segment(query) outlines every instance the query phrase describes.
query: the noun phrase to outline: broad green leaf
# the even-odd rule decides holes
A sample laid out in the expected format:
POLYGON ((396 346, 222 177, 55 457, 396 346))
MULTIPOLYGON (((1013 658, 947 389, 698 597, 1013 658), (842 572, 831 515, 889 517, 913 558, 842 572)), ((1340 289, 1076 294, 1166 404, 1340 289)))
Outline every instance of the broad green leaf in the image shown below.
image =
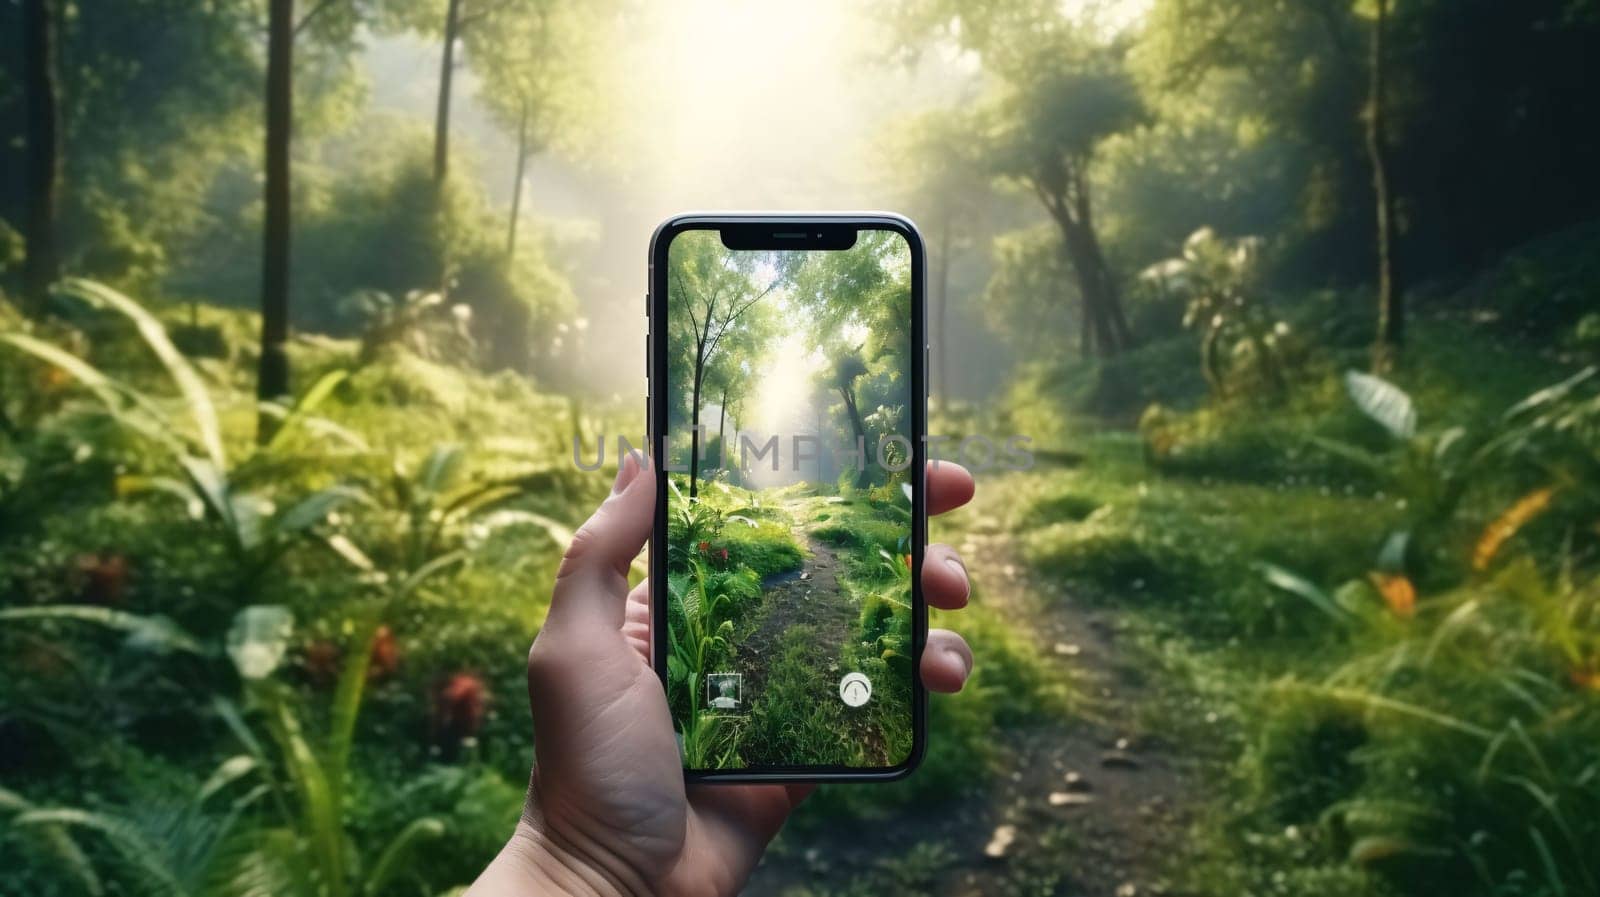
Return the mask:
POLYGON ((435 493, 442 491, 453 479, 464 457, 463 450, 459 446, 445 445, 435 448, 429 455, 418 472, 417 485, 422 489, 435 493))
POLYGON ((66 278, 61 285, 62 291, 80 296, 93 304, 108 306, 131 320, 144 340, 165 367, 184 398, 195 424, 199 443, 209 460, 219 469, 227 469, 218 418, 208 390, 191 364, 171 342, 165 328, 157 318, 136 302, 120 293, 96 282, 78 278, 66 278))
POLYGON ((178 878, 163 860, 158 847, 133 825, 125 820, 106 814, 74 808, 43 808, 23 812, 13 819, 13 824, 19 828, 35 826, 62 826, 84 828, 102 835, 122 859, 158 888, 160 893, 182 897, 189 893, 178 878))
POLYGON ((246 552, 253 551, 264 543, 268 534, 268 523, 274 511, 274 503, 262 496, 253 494, 235 495, 229 493, 230 518, 233 525, 233 535, 239 547, 246 552))
POLYGON ((1593 378, 1600 372, 1600 368, 1589 366, 1570 377, 1554 385, 1538 390, 1513 405, 1502 415, 1503 419, 1510 420, 1518 417, 1530 410, 1550 405, 1567 397, 1579 386, 1593 378))
POLYGON ((341 802, 350 749, 367 682, 373 645, 379 625, 378 606, 369 604, 360 608, 344 652, 344 658, 330 713, 325 774, 333 799, 341 802))
POLYGON ((0 342, 11 344, 20 350, 65 372, 92 392, 115 420, 144 436, 176 450, 182 443, 171 431, 169 422, 161 410, 143 394, 122 382, 110 377, 76 356, 49 343, 21 333, 0 334, 0 342))
POLYGON ((324 540, 330 549, 358 570, 364 573, 370 573, 376 571, 376 566, 369 556, 358 547, 344 534, 340 533, 329 536, 324 540))
POLYGON ((183 502, 186 514, 192 519, 197 520, 203 519, 206 507, 205 501, 191 485, 171 477, 153 476, 149 477, 123 473, 116 478, 114 488, 119 498, 143 492, 163 492, 178 498, 183 502))
POLYGON ((207 460, 185 455, 178 460, 198 493, 209 508, 229 530, 235 530, 237 526, 234 516, 234 507, 229 495, 229 485, 222 470, 207 460))
POLYGON ((242 678, 250 681, 261 680, 271 675, 281 663, 286 653, 293 628, 293 616, 288 608, 278 605, 252 605, 241 610, 236 614, 226 637, 226 650, 242 678))
POLYGON ((310 848, 320 876, 330 897, 341 897, 348 891, 344 860, 346 845, 340 810, 340 799, 331 786, 324 768, 303 735, 300 723, 293 713, 281 689, 268 685, 261 693, 270 703, 269 724, 283 759, 284 766, 299 798, 302 821, 301 835, 310 848))
POLYGON ((366 881, 365 893, 377 897, 389 893, 387 887, 396 876, 405 870, 406 863, 410 862, 418 847, 424 842, 442 837, 446 830, 445 823, 429 816, 412 821, 384 848, 366 881))
POLYGON ((203 803, 220 791, 258 768, 257 760, 249 754, 234 756, 225 760, 218 766, 196 794, 196 803, 203 803))
POLYGON ((1273 586, 1301 597, 1328 616, 1341 623, 1352 622, 1353 616, 1342 607, 1326 592, 1309 581, 1279 566, 1263 562, 1255 565, 1265 580, 1273 586))
POLYGON ((1398 530, 1388 535, 1377 556, 1377 567, 1382 573, 1397 574, 1404 572, 1407 552, 1410 544, 1410 531, 1398 530))
POLYGON ((131 645, 142 649, 159 651, 178 650, 196 654, 205 653, 200 643, 170 619, 159 615, 140 615, 93 605, 47 605, 41 606, 0 609, 0 620, 68 620, 89 623, 126 632, 131 645))
POLYGON ((326 519, 329 513, 338 507, 347 503, 364 499, 366 495, 356 488, 340 486, 322 490, 305 498, 276 518, 273 528, 278 534, 289 535, 296 534, 326 519))
POLYGON ((299 398, 293 405, 284 410, 281 423, 263 449, 270 452, 281 446, 287 435, 299 426, 303 425, 307 417, 313 413, 349 376, 349 370, 337 369, 325 373, 308 389, 299 398))
MULTIPOLYGON (((86 894, 97 897, 105 892, 104 887, 88 856, 62 825, 36 825, 33 831, 43 848, 52 854, 59 863, 57 868, 64 869, 82 886, 86 894)), ((0 787, 0 812, 21 813, 37 809, 34 805, 14 792, 0 787)))
POLYGON ((1410 396, 1398 387, 1381 378, 1355 370, 1347 370, 1344 376, 1346 391, 1359 410, 1383 427, 1398 439, 1408 440, 1416 436, 1417 416, 1410 396))

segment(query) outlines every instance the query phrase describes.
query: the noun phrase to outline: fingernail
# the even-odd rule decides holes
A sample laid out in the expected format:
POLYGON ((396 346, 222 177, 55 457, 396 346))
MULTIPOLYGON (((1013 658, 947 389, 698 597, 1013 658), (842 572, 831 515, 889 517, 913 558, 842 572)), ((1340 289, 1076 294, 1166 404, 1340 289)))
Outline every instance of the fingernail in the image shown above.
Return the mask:
POLYGON ((964 671, 963 677, 970 676, 972 669, 972 659, 965 653, 953 648, 946 648, 946 653, 956 658, 964 671))
POLYGON ((954 554, 950 554, 945 557, 945 563, 952 569, 960 573, 963 579, 969 579, 969 574, 960 557, 954 554))

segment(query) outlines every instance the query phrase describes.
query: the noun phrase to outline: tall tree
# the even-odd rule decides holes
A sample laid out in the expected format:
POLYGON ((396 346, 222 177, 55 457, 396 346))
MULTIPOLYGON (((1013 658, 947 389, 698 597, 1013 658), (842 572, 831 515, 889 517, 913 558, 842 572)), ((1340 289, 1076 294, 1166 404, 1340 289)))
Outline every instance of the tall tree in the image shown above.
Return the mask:
POLYGON ((1025 185, 1041 203, 1061 234, 1061 251, 1074 273, 1090 347, 1103 356, 1117 355, 1133 343, 1117 280, 1108 263, 1096 223, 1090 173, 1103 141, 1134 126, 1143 114, 1138 94, 1126 69, 1122 42, 1107 39, 1091 20, 1067 18, 1061 4, 1047 0, 903 0, 896 9, 895 24, 912 47, 931 41, 948 41, 976 54, 996 83, 996 98, 988 104, 987 152, 995 161, 997 174, 1025 185))
POLYGON ((1366 147, 1372 171, 1376 218, 1376 249, 1378 296, 1378 323, 1374 357, 1375 367, 1381 370, 1392 364, 1404 343, 1405 319, 1403 284, 1397 280, 1394 255, 1394 199, 1390 184, 1387 142, 1387 61, 1386 42, 1389 14, 1389 0, 1373 0, 1370 31, 1368 107, 1366 111, 1366 147))
POLYGON ((762 284, 757 263, 767 260, 765 254, 750 252, 733 252, 724 248, 716 231, 696 231, 677 236, 672 246, 669 275, 673 301, 669 303, 669 321, 675 344, 684 347, 678 368, 688 375, 691 385, 688 410, 690 433, 690 497, 697 495, 700 466, 700 416, 703 396, 707 394, 708 374, 729 340, 752 322, 752 310, 785 280, 781 269, 762 284))
MULTIPOLYGON (((265 160, 261 311, 261 347, 256 395, 263 400, 275 400, 290 393, 287 345, 289 330, 290 199, 292 112, 293 103, 292 68, 295 24, 293 0, 270 0, 269 7, 265 118, 265 160)), ((264 440, 271 435, 272 419, 263 413, 258 421, 258 438, 264 440)))
POLYGON ((602 127, 598 125, 599 83, 609 68, 603 64, 615 56, 604 49, 610 34, 609 16, 616 6, 613 2, 563 3, 558 0, 525 0, 515 16, 499 16, 491 28, 474 28, 464 39, 468 60, 481 85, 479 97, 499 124, 515 137, 516 149, 513 158, 512 201, 506 234, 507 258, 515 257, 524 207, 527 165, 534 156, 551 148, 563 149, 570 155, 592 161, 602 127))
MULTIPOLYGON (((867 364, 862 360, 859 347, 852 349, 847 349, 833 360, 830 385, 840 394, 855 443, 865 452, 872 452, 876 447, 867 444, 866 428, 859 404, 857 386, 859 381, 870 373, 867 364)), ((864 488, 870 484, 869 465, 862 465, 857 469, 856 488, 864 488)))
POLYGON ((26 128, 28 195, 25 235, 24 297, 31 310, 38 314, 46 307, 49 289, 60 273, 57 243, 57 192, 61 174, 56 58, 56 25, 53 6, 48 0, 22 0, 23 78, 26 100, 26 128))
POLYGON ((1118 281, 1106 259, 1096 222, 1090 169, 1102 142, 1136 123, 1141 112, 1132 81, 1122 69, 1121 54, 1114 49, 1087 45, 1064 34, 1036 50, 1038 63, 1026 67, 993 109, 995 123, 990 135, 990 148, 1000 173, 1025 185, 1041 203, 1058 229, 1065 258, 1074 275, 1080 298, 1085 349, 1112 357, 1132 346, 1134 338, 1123 307, 1118 281))
POLYGON ((1160 72, 1153 84, 1157 90, 1188 89, 1190 96, 1211 76, 1242 78, 1254 88, 1255 106, 1234 112, 1260 118, 1271 128, 1290 135, 1306 156, 1302 207, 1312 213, 1296 229, 1314 236, 1308 249, 1324 272, 1344 258, 1352 278, 1377 283, 1375 365, 1384 368, 1401 348, 1405 329, 1404 278, 1398 257, 1396 166, 1392 164, 1394 68, 1391 64, 1394 0, 1310 0, 1284 7, 1267 6, 1247 0, 1157 0, 1140 52, 1147 71, 1160 72), (1373 207, 1342 200, 1347 196, 1362 196, 1362 179, 1373 207), (1360 42, 1364 18, 1366 37, 1364 52, 1360 42))
POLYGON ((445 15, 442 28, 442 43, 441 64, 435 113, 433 172, 435 183, 442 183, 448 175, 449 135, 450 112, 455 66, 455 53, 462 24, 461 13, 461 0, 447 0, 445 15))

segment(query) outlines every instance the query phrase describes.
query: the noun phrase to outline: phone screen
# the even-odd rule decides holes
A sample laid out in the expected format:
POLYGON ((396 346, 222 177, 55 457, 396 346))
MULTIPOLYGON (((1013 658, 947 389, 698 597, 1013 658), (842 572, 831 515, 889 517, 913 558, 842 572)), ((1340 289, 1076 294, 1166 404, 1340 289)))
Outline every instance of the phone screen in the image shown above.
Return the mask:
POLYGON ((819 769, 890 769, 909 761, 916 741, 913 576, 921 555, 915 545, 913 475, 920 416, 913 367, 923 356, 914 344, 913 251, 904 233, 862 228, 834 249, 728 248, 718 230, 687 230, 673 237, 666 252, 666 440, 660 449, 668 478, 666 545, 667 690, 685 767, 692 770, 819 769))

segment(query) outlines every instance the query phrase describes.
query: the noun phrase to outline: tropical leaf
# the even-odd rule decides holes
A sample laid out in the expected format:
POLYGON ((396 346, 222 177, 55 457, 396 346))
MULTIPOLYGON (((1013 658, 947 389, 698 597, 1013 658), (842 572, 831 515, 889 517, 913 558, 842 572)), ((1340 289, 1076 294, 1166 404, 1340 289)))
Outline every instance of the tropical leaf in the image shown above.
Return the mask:
POLYGON ((1376 563, 1379 571, 1388 574, 1396 575, 1404 573, 1411 535, 1409 531, 1395 530, 1387 536, 1378 554, 1376 563))
POLYGON ((116 421, 145 437, 164 444, 174 450, 180 449, 183 443, 171 430, 166 417, 159 408, 140 392, 108 376, 76 356, 49 343, 21 333, 0 334, 0 343, 7 343, 63 371, 90 390, 116 421))
POLYGON ((424 842, 442 837, 446 830, 445 824, 436 818, 424 817, 413 821, 392 839, 380 854, 365 884, 365 893, 374 897, 389 893, 387 887, 394 878, 405 869, 407 863, 411 861, 419 846, 424 842))
POLYGON ((277 669, 286 653, 294 622, 292 613, 285 607, 277 605, 254 605, 242 609, 235 616, 226 637, 226 651, 242 678, 251 681, 265 679, 277 669))
POLYGON ((1504 412, 1503 419, 1510 420, 1521 416, 1527 412, 1557 403, 1573 393, 1577 387, 1594 378, 1600 372, 1600 368, 1589 366, 1563 381, 1536 391, 1513 405, 1504 412))
POLYGON ((557 547, 564 550, 569 546, 575 535, 574 531, 567 525, 546 516, 534 512, 515 509, 505 509, 486 514, 476 522, 488 531, 493 532, 510 527, 524 525, 534 526, 544 530, 557 547))
POLYGON ((366 500, 365 493, 352 487, 336 486, 316 492, 300 501, 274 520, 273 527, 276 533, 283 535, 293 535, 305 530, 326 519, 329 513, 344 504, 366 500))
POLYGON ((306 422, 309 417, 350 375, 349 370, 337 369, 325 373, 290 406, 284 409, 280 423, 269 440, 262 448, 267 451, 273 451, 282 445, 289 434, 306 422))
POLYGON ((185 512, 191 519, 198 520, 203 519, 206 509, 205 501, 190 484, 171 477, 122 474, 117 477, 113 486, 118 498, 145 492, 162 492, 175 497, 184 503, 185 512))
POLYGON ((299 833, 310 851, 329 897, 343 897, 348 891, 344 860, 346 847, 340 812, 340 802, 317 755, 308 744, 281 688, 268 685, 260 691, 268 704, 268 726, 283 758, 283 764, 300 803, 301 828, 299 833))
POLYGON ((205 459, 184 455, 179 458, 179 462, 197 493, 204 501, 208 509, 231 531, 237 528, 229 484, 223 469, 205 459))
POLYGON ((201 655, 206 652, 198 641, 169 618, 159 615, 141 615, 93 605, 46 605, 42 606, 0 609, 0 620, 66 620, 89 623, 127 633, 131 644, 146 650, 164 651, 177 650, 201 655))
POLYGON ((342 801, 344 781, 351 747, 368 677, 373 646, 380 622, 376 607, 369 606, 362 609, 360 616, 353 623, 330 712, 325 774, 329 790, 336 802, 342 801))
POLYGON ((324 541, 328 547, 358 570, 364 573, 372 573, 376 571, 376 565, 371 558, 342 533, 337 533, 326 537, 324 541))
POLYGON ((230 785, 260 768, 256 758, 246 754, 233 756, 225 760, 218 766, 196 794, 196 801, 202 803, 230 785))
POLYGON ((42 808, 25 811, 13 818, 13 825, 22 828, 34 826, 57 826, 82 828, 101 834, 125 862, 161 893, 181 897, 187 897, 188 891, 167 864, 157 846, 136 827, 127 821, 110 815, 76 808, 42 808))
POLYGON ((1346 391, 1359 410, 1386 429, 1397 439, 1408 440, 1416 435, 1417 417, 1413 403, 1409 395, 1393 384, 1381 378, 1355 370, 1347 370, 1344 376, 1346 391))
POLYGON ((218 418, 208 390, 194 368, 170 340, 165 328, 157 318, 135 301, 99 283, 79 278, 66 278, 59 287, 64 292, 77 295, 93 304, 110 307, 131 320, 141 336, 166 369, 185 400, 196 427, 198 441, 207 458, 219 469, 227 468, 218 418))
POLYGON ((423 463, 416 478, 417 485, 424 490, 434 493, 443 491, 453 479, 464 458, 464 451, 457 445, 443 445, 433 449, 423 463))
POLYGON ((1255 565, 1256 569, 1270 585, 1301 597, 1328 616, 1341 623, 1350 623, 1355 621, 1354 615, 1335 601, 1333 597, 1311 582, 1281 567, 1270 563, 1263 562, 1255 565))
MULTIPOLYGON (((42 824, 33 827, 32 833, 41 846, 59 861, 58 867, 82 886, 86 894, 97 897, 105 892, 104 886, 87 855, 63 826, 42 824)), ((0 812, 21 813, 37 809, 34 805, 18 794, 0 786, 0 812)))

